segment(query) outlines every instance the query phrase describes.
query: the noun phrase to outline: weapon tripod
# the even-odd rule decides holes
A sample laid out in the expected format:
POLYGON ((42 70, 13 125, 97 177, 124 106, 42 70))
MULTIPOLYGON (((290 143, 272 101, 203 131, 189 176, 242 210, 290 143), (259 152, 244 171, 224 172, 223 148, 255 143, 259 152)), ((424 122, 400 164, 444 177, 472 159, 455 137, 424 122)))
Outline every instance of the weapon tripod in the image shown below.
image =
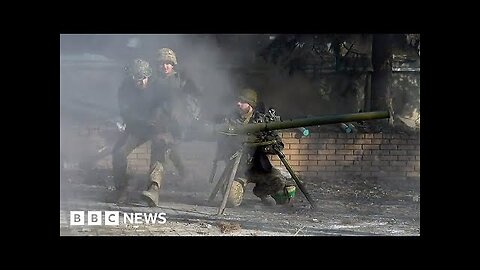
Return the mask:
MULTIPOLYGON (((223 214, 226 206, 228 197, 239 166, 240 161, 243 155, 243 151, 244 147, 268 146, 271 145, 273 149, 288 171, 298 187, 302 192, 311 205, 312 209, 315 209, 315 204, 310 195, 296 174, 290 166, 288 162, 285 158, 284 153, 278 148, 277 144, 273 141, 269 141, 265 142, 245 142, 240 149, 235 152, 230 158, 227 162, 225 169, 223 171, 208 200, 213 201, 220 188, 226 184, 226 188, 224 192, 222 201, 217 213, 217 215, 223 214)), ((216 167, 216 162, 219 160, 215 160, 213 169, 212 173, 210 177, 210 182, 212 182, 215 175, 216 167)))

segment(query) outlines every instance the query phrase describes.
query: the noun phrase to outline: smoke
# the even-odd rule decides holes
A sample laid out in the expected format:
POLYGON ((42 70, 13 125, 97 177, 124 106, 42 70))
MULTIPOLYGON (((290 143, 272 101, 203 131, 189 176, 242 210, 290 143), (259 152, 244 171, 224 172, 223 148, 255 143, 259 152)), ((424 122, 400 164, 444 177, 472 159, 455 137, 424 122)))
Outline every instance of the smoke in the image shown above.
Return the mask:
MULTIPOLYGON (((179 64, 176 68, 182 77, 187 77, 202 93, 200 99, 201 117, 208 121, 219 115, 223 115, 234 108, 238 77, 230 66, 233 58, 237 60, 236 65, 243 65, 244 58, 220 46, 216 37, 212 35, 160 35, 60 35, 60 104, 61 112, 60 137, 61 172, 63 179, 62 192, 70 187, 64 183, 106 185, 112 185, 110 178, 90 179, 92 169, 103 169, 111 175, 111 155, 98 159, 98 154, 106 149, 111 150, 119 135, 116 123, 121 120, 118 109, 117 92, 124 76, 123 67, 133 58, 142 58, 154 65, 157 50, 164 47, 175 50, 179 64), (90 167, 81 166, 90 163, 90 167)), ((215 143, 193 141, 180 144, 180 157, 186 168, 193 176, 182 184, 183 188, 210 190, 207 179, 216 148, 215 143)), ((136 162, 129 159, 129 174, 135 173, 136 162)), ((170 169, 176 171, 175 164, 170 162, 170 169)), ((245 48, 248 52, 249 46, 247 41, 245 48)), ((141 164, 144 168, 149 165, 141 164)), ((146 158, 143 153, 141 158, 146 158)), ((70 197, 72 192, 68 191, 70 197)))

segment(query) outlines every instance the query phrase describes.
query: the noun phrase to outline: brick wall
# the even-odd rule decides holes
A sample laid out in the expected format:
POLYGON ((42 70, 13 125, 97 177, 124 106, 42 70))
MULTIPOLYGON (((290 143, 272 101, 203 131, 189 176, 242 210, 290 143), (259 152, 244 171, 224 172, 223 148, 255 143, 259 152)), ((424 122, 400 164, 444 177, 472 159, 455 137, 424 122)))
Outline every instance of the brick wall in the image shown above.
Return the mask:
MULTIPOLYGON (((307 138, 295 139, 292 133, 281 133, 285 146, 284 153, 291 166, 299 175, 326 178, 355 176, 375 176, 389 178, 420 178, 420 139, 418 135, 389 134, 369 134, 313 133, 307 138)), ((278 157, 272 156, 272 165, 284 167, 278 157)))
MULTIPOLYGON (((369 134, 318 133, 312 133, 306 138, 296 139, 291 132, 280 133, 285 145, 284 153, 291 167, 301 176, 307 177, 336 178, 358 176, 365 177, 369 176, 396 179, 404 179, 409 178, 420 179, 420 135, 388 134, 379 133, 369 134)), ((144 172, 148 171, 150 152, 150 143, 147 142, 135 150, 128 156, 129 164, 129 170, 133 172, 144 172)), ((102 167, 111 167, 111 157, 107 157, 98 164, 102 167)), ((278 167, 284 167, 277 156, 271 156, 272 164, 278 167)), ((214 148, 204 148, 204 156, 213 157, 214 148)), ((211 166, 204 159, 197 162, 203 162, 203 166, 211 166)))

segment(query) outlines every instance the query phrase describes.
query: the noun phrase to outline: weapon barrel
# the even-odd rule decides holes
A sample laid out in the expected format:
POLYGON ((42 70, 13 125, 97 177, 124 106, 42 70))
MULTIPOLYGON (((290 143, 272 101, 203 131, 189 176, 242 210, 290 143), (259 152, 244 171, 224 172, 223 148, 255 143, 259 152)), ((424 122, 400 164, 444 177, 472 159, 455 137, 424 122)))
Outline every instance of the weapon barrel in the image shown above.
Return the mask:
POLYGON ((245 134, 266 131, 286 129, 331 124, 347 122, 361 121, 390 118, 390 115, 388 111, 372 111, 374 112, 369 112, 345 114, 339 114, 305 118, 275 122, 261 123, 254 123, 237 126, 233 126, 222 129, 218 132, 236 134, 245 134))

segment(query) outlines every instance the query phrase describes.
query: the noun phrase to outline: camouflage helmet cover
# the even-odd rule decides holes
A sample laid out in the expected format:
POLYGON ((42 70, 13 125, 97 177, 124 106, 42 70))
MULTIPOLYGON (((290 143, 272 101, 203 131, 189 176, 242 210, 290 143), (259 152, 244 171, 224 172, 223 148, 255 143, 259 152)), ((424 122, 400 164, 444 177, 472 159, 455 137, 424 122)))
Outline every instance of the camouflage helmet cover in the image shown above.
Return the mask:
POLYGON ((150 77, 152 74, 152 69, 147 61, 138 58, 134 60, 133 61, 130 66, 127 67, 127 71, 130 76, 137 80, 150 77))
POLYGON ((170 62, 176 65, 178 64, 175 52, 173 50, 169 48, 162 48, 158 50, 157 55, 157 61, 164 62, 170 62))
POLYGON ((240 100, 249 104, 250 106, 255 107, 256 107, 257 101, 257 93, 254 89, 248 88, 246 88, 242 90, 240 95, 239 98, 240 100))

